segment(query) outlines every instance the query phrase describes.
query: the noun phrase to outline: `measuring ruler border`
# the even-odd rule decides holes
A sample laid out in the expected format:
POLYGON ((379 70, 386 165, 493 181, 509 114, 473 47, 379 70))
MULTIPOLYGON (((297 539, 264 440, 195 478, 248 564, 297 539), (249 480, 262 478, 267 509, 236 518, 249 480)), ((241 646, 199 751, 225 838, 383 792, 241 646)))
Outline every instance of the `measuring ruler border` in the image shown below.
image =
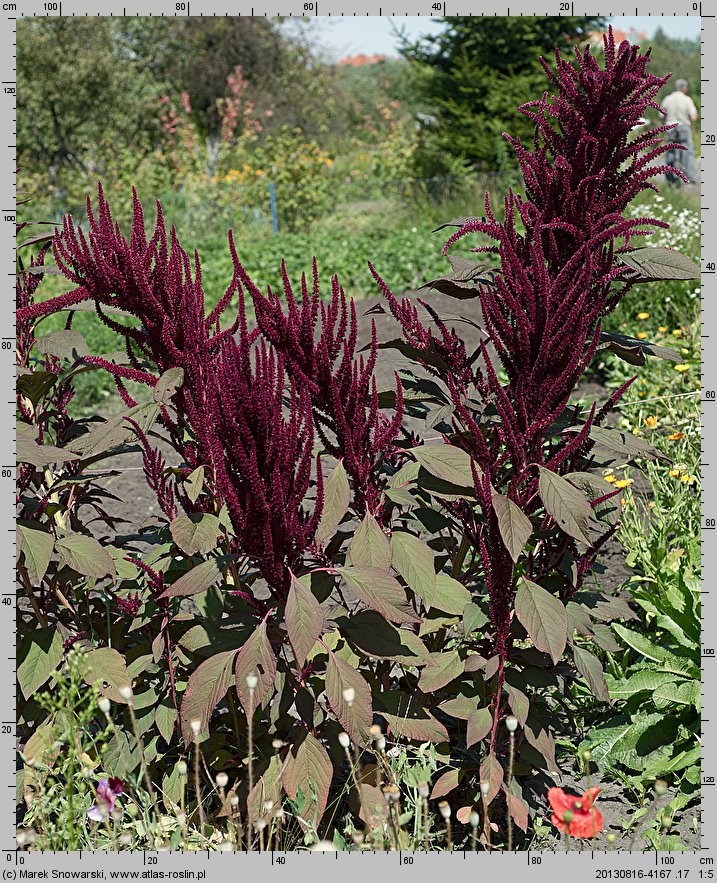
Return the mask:
MULTIPOLYGON (((119 854, 92 852, 66 853, 18 852, 15 846, 15 698, 16 636, 14 620, 15 484, 14 306, 12 297, 2 299, 0 404, 7 402, 7 418, 0 417, 0 485, 5 503, 0 505, 0 553, 8 578, 0 585, 0 643, 5 677, 0 678, 0 794, 0 861, 4 879, 80 879, 78 872, 88 872, 86 879, 110 879, 113 869, 137 873, 136 879, 170 879, 221 880, 233 878, 237 870, 247 873, 286 869, 294 876, 315 875, 320 868, 341 874, 346 883, 365 878, 365 874, 407 872, 427 880, 452 861, 458 874, 495 867, 502 873, 525 873, 550 883, 588 872, 593 879, 710 880, 715 875, 712 834, 717 834, 717 790, 715 767, 706 748, 715 743, 717 703, 714 668, 717 663, 717 590, 711 590, 711 575, 717 571, 717 548, 709 531, 717 530, 717 372, 717 352, 710 338, 717 340, 717 306, 713 290, 717 283, 717 257, 713 251, 717 238, 717 166, 717 118, 713 101, 717 90, 717 23, 711 2, 680 2, 673 4, 655 0, 648 8, 636 6, 633 14, 653 17, 692 16, 701 18, 701 95, 702 379, 702 633, 702 725, 703 757, 700 850, 682 853, 574 850, 570 852, 388 853, 209 853, 126 852, 119 854)), ((16 3, 0 2, 2 98, 0 109, 5 139, 0 145, 0 253, 6 256, 10 285, 15 277, 16 63, 16 23, 19 18, 41 17, 140 16, 144 17, 223 16, 352 17, 356 16, 427 17, 441 15, 499 16, 594 15, 597 11, 574 2, 518 3, 486 9, 422 0, 407 9, 365 3, 359 10, 347 11, 329 0, 302 0, 269 8, 224 3, 218 8, 209 0, 149 0, 139 7, 78 0, 20 0, 16 3)))

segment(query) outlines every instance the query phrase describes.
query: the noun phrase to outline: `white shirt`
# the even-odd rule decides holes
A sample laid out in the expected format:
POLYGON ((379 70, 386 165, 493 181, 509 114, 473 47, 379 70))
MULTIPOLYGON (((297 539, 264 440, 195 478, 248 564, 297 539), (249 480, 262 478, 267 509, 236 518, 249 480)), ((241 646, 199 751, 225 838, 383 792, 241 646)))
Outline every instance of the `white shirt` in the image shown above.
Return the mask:
POLYGON ((665 112, 665 124, 691 124, 693 116, 696 117, 697 113, 695 105, 692 99, 684 93, 680 91, 674 91, 661 102, 663 108, 665 112))

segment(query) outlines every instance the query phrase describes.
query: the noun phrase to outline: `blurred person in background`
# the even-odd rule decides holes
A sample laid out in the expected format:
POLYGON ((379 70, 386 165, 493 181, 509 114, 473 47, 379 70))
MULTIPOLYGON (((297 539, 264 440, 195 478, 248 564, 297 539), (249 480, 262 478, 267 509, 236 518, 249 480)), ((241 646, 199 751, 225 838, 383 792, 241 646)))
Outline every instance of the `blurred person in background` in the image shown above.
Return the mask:
MULTIPOLYGON (((665 135, 669 141, 684 146, 685 150, 671 149, 667 154, 666 161, 668 165, 681 170, 692 184, 699 183, 692 137, 692 123, 696 121, 698 117, 695 105, 691 97, 687 93, 689 84, 683 78, 675 81, 675 90, 661 102, 664 113, 664 120, 667 125, 677 125, 665 135)), ((669 182, 680 184, 680 179, 676 176, 667 174, 669 182)))

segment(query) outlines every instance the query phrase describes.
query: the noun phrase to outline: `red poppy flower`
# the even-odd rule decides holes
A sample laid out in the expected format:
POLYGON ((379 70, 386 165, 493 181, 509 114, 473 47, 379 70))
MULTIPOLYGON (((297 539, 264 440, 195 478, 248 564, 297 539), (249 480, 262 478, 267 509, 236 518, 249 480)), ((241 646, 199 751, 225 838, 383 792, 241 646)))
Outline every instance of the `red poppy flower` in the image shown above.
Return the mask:
POLYGON ((601 789, 594 787, 589 789, 581 796, 566 793, 562 788, 551 788, 548 792, 548 798, 553 811, 551 822, 562 832, 578 838, 592 838, 603 829, 603 816, 594 806, 595 798, 601 789), (572 813, 572 817, 568 822, 564 818, 564 814, 568 811, 572 813))

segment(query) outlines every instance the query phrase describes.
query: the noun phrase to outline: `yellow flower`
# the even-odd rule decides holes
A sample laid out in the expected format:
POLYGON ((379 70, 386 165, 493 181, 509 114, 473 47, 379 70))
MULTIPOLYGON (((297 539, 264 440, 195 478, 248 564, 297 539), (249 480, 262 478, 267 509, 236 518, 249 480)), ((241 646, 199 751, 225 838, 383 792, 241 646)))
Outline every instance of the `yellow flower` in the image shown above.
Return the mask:
POLYGON ((616 476, 612 474, 609 474, 604 476, 605 481, 609 483, 613 483, 617 481, 617 480, 616 476))
POLYGON ((650 501, 649 503, 648 501, 647 508, 650 509, 654 509, 656 504, 655 503, 654 501, 650 501))
POLYGON ((648 335, 644 332, 640 332, 636 334, 637 338, 642 340, 646 339, 648 335))
POLYGON ((623 489, 629 487, 635 481, 631 479, 622 479, 615 482, 615 488, 623 489))
POLYGON ((650 314, 647 312, 639 312, 636 317, 640 320, 645 320, 649 318, 650 314))
POLYGON ((646 425, 651 428, 656 427, 658 420, 657 416, 651 415, 647 417, 646 416, 645 421, 646 425))
POLYGON ((663 333, 664 333, 667 331, 667 327, 665 326, 658 326, 658 332, 663 333))
POLYGON ((696 482, 696 477, 693 475, 689 475, 685 474, 680 477, 680 482, 685 484, 692 485, 696 482))
POLYGON ((689 352, 688 348, 684 348, 684 347, 680 350, 683 355, 688 354, 689 352))
POLYGON ((676 329, 672 331, 673 336, 678 336, 678 337, 682 335, 682 329, 676 329))
POLYGON ((668 439, 674 441, 678 441, 685 437, 685 433, 683 432, 678 431, 668 435, 668 439))
POLYGON ((679 477, 682 471, 678 469, 674 468, 670 470, 668 474, 672 477, 679 477))
POLYGON ((688 371, 690 366, 683 363, 681 364, 676 364, 673 369, 681 373, 688 371))

